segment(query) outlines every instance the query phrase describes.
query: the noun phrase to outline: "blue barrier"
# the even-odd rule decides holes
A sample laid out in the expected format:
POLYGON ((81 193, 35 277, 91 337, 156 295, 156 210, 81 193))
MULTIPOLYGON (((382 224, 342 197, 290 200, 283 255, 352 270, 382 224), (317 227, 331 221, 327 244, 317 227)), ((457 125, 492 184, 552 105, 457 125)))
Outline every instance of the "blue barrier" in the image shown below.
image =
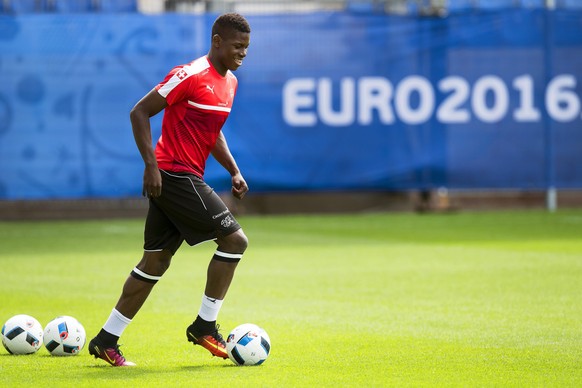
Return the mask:
MULTIPOLYGON (((238 72, 239 89, 231 115, 224 129, 230 146, 253 191, 304 190, 404 190, 446 186, 452 188, 582 188, 581 78, 582 74, 582 12, 510 9, 433 18, 404 17, 375 14, 327 13, 249 16, 253 32, 248 56, 238 72)), ((161 80, 169 69, 208 52, 209 31, 215 15, 144 15, 127 13, 118 15, 102 14, 0 16, 0 199, 115 197, 140 195, 143 166, 133 140, 128 113, 137 100, 161 80)), ((219 191, 230 187, 229 178, 216 162, 210 162, 205 179, 219 191)), ((160 136, 160 115, 152 119, 154 138, 160 136)))

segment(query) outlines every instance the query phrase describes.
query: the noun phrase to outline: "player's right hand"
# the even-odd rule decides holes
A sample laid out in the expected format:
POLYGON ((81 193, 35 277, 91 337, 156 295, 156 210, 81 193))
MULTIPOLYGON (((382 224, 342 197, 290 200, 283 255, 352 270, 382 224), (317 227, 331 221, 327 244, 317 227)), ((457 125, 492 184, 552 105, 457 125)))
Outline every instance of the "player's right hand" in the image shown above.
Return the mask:
POLYGON ((142 195, 148 198, 155 198, 161 196, 162 188, 162 181, 161 174, 158 168, 146 167, 144 171, 142 195))

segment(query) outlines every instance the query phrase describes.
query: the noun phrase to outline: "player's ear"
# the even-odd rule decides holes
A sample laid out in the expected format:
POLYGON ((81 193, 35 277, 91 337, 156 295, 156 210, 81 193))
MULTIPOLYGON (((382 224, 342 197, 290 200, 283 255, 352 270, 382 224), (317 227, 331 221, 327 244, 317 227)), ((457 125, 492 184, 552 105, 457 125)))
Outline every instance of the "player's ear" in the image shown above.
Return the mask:
POLYGON ((214 34, 212 37, 212 43, 213 47, 219 48, 221 43, 222 39, 219 34, 214 34))

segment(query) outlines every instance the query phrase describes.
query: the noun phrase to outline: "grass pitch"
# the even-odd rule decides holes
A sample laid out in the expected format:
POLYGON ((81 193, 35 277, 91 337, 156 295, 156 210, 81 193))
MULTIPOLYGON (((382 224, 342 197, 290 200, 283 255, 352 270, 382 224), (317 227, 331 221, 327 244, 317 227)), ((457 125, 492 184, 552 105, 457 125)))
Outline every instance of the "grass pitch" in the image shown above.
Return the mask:
MULTIPOLYGON (((270 358, 260 367, 238 367, 186 342, 185 329, 197 314, 204 285, 206 267, 215 243, 180 248, 172 264, 122 338, 124 355, 139 365, 135 368, 113 368, 89 356, 86 347, 78 357, 56 358, 43 349, 31 356, 12 356, 0 347, 0 386, 124 386, 128 387, 255 386, 275 387, 322 386, 582 386, 582 210, 562 210, 554 214, 538 211, 524 211, 436 215, 380 214, 329 216, 238 217, 251 241, 218 319, 225 335, 239 323, 252 322, 265 328, 273 341, 270 358)), ((0 322, 16 314, 30 314, 44 325, 57 315, 72 315, 84 324, 89 339, 99 330, 116 301, 125 278, 141 256, 143 220, 111 220, 105 221, 0 223, 0 322)))

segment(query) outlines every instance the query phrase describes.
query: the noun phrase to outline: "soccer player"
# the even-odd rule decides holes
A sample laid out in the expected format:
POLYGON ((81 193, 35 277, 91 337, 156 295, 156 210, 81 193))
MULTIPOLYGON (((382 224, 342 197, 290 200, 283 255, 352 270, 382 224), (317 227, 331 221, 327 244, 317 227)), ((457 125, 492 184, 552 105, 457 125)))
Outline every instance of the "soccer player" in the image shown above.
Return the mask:
POLYGON ((187 339, 197 345, 201 345, 214 355, 226 359, 225 342, 218 330, 216 319, 233 277, 237 265, 247 247, 248 241, 240 225, 220 198, 203 180, 206 161, 210 154, 231 174, 233 196, 241 200, 248 191, 248 187, 230 151, 221 129, 229 114, 237 88, 237 79, 232 72, 241 66, 250 42, 250 26, 244 17, 235 13, 227 13, 218 17, 213 24, 211 34, 211 46, 207 54, 187 64, 178 66, 171 70, 164 80, 141 99, 131 111, 130 116, 135 141, 145 164, 143 180, 143 195, 149 197, 149 209, 145 223, 143 256, 126 280, 120 298, 100 332, 89 343, 89 353, 115 366, 135 366, 133 362, 127 361, 119 350, 118 339, 144 303, 156 283, 168 268, 172 258, 184 240, 191 245, 214 239, 218 247, 208 265, 205 289, 198 315, 194 321, 186 330, 187 339), (152 145, 150 118, 165 109, 161 135, 154 149, 152 145))

